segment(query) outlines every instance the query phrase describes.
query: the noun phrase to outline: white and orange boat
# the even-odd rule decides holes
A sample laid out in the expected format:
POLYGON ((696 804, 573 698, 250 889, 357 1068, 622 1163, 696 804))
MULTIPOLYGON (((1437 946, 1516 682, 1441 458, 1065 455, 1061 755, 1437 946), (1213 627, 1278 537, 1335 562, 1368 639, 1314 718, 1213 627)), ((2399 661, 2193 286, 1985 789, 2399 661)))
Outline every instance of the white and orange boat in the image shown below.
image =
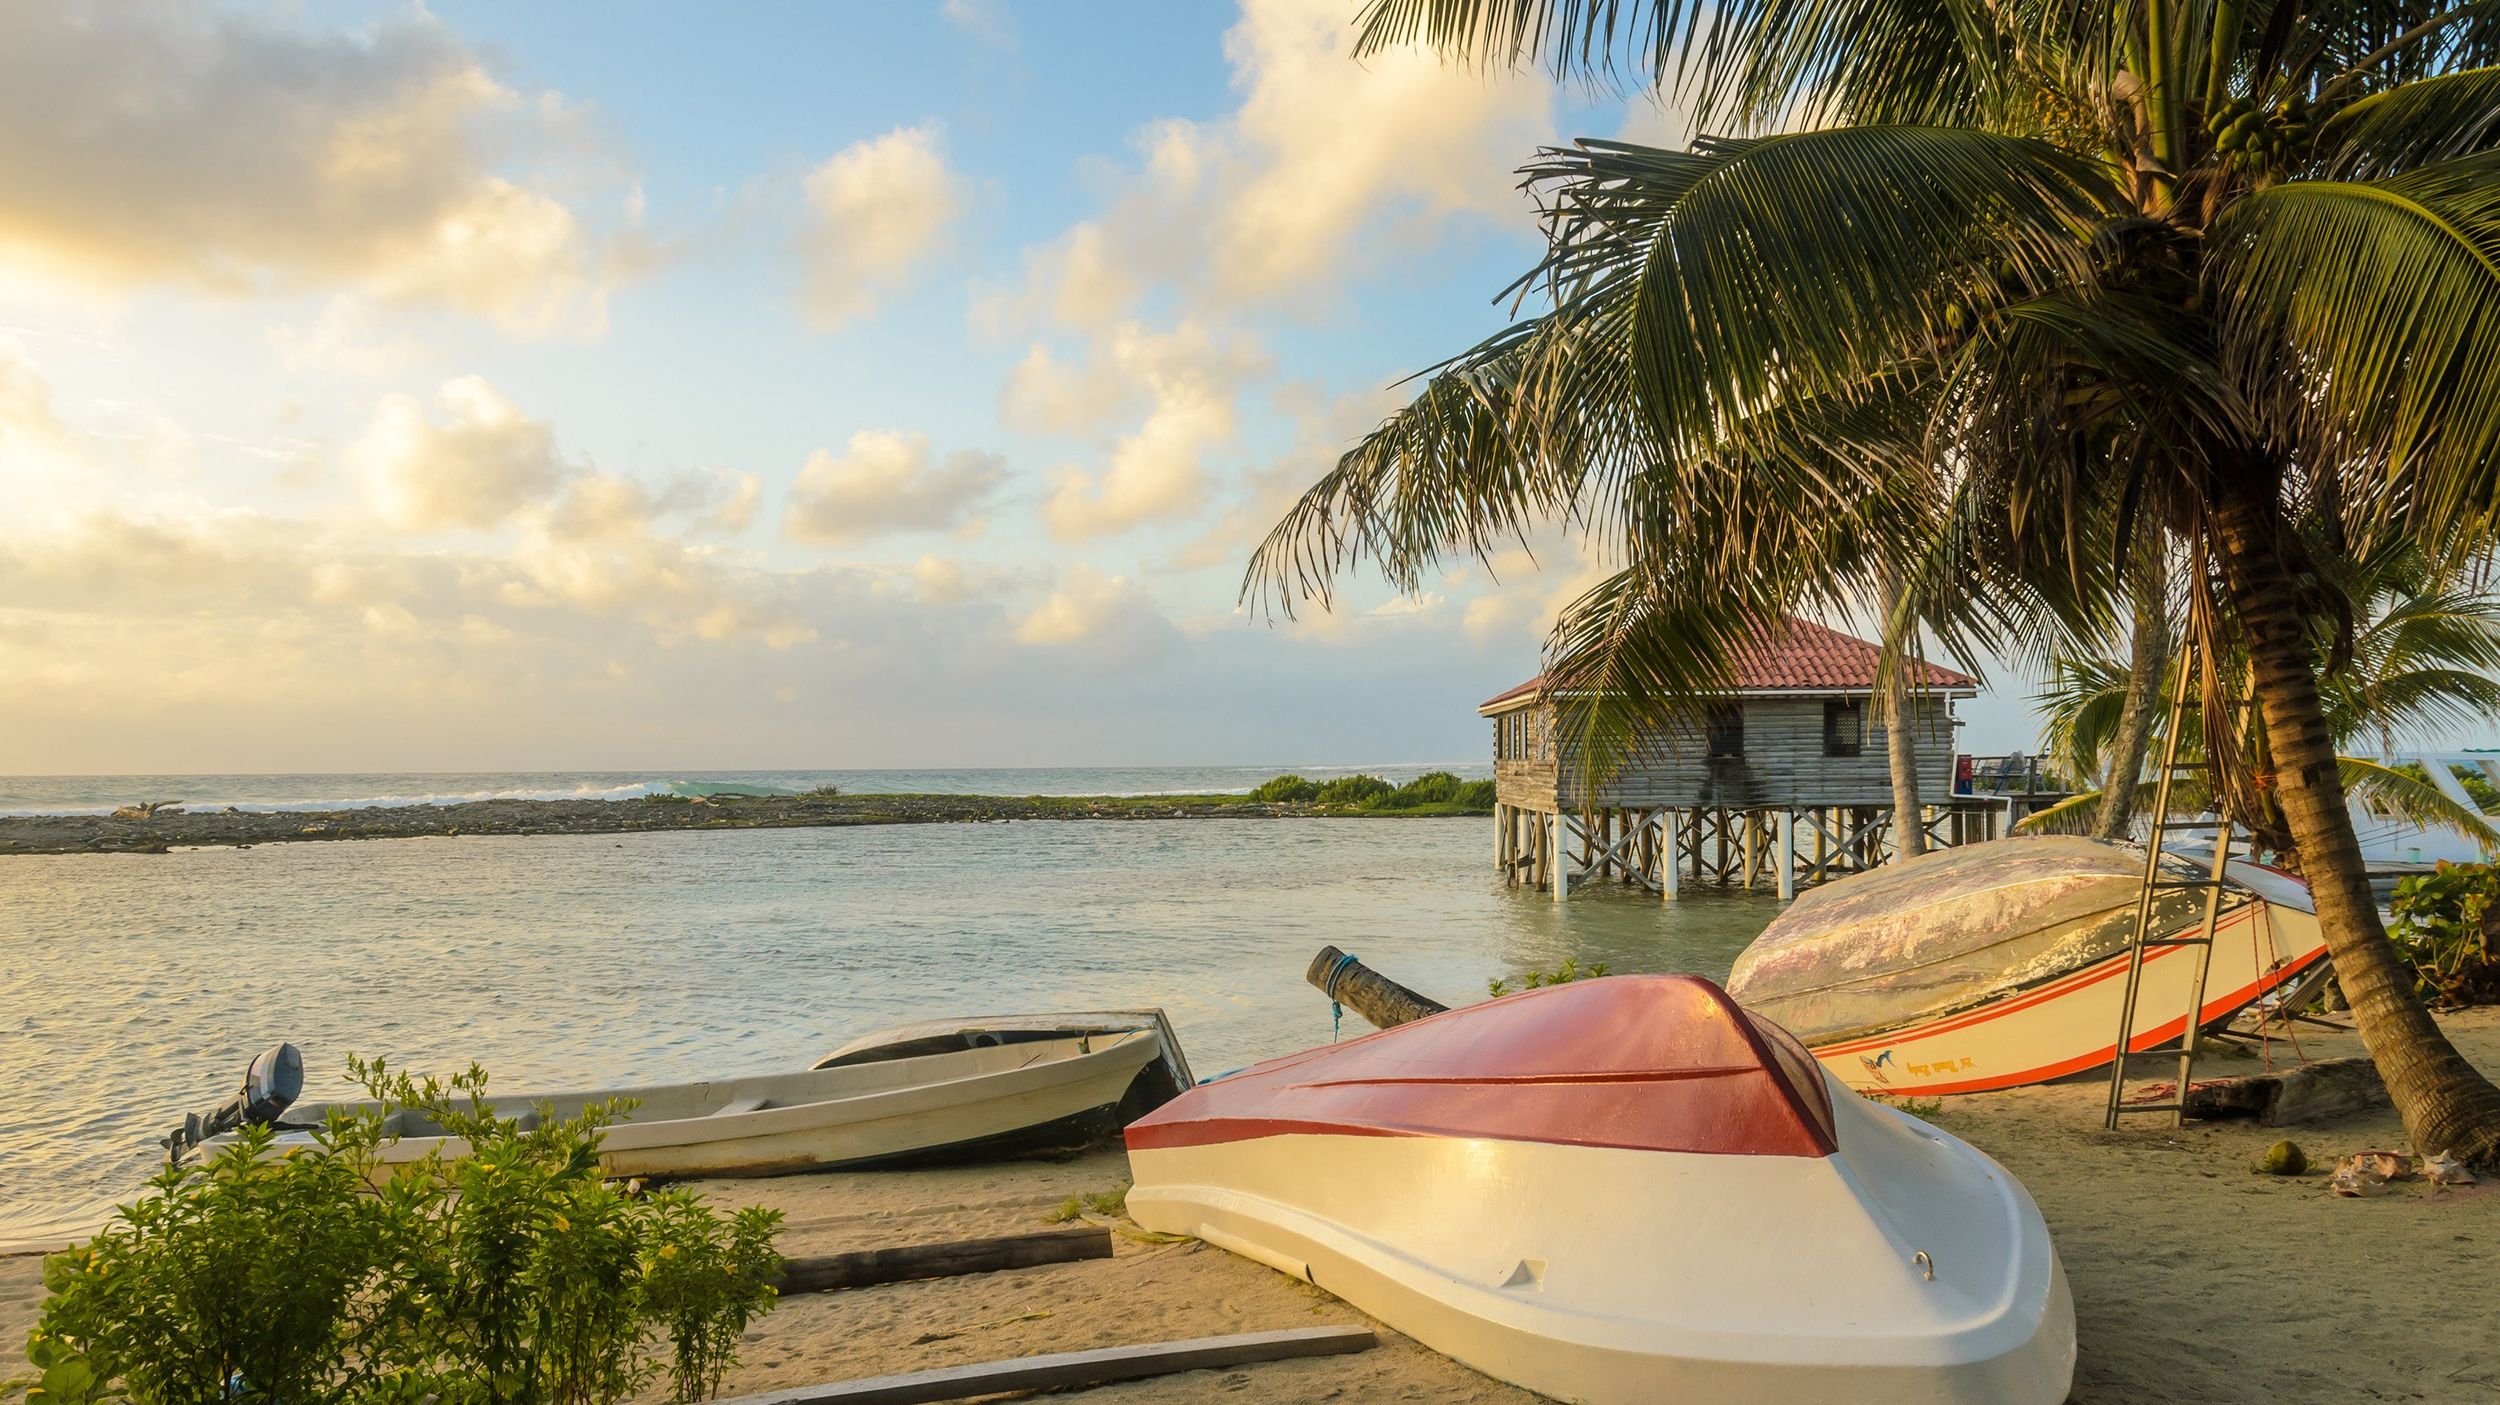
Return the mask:
MULTIPOLYGON (((1806 892, 1737 959, 1726 988, 1737 1000, 1795 1033, 1839 1081, 1863 1092, 1926 1095, 1976 1092, 2040 1082, 2106 1065, 2114 1055, 2144 857, 2139 847, 2076 837, 2017 838, 1942 850, 1806 892)), ((2323 938, 2305 885, 2275 869, 2236 860, 2228 865, 2199 1024, 2210 1028, 2293 982, 2326 959, 2323 938)), ((2154 946, 2145 954, 2135 1049, 2173 1041, 2183 1028, 2197 946, 2154 946)), ((2165 935, 2192 935, 2203 926, 2203 892, 2166 889, 2156 910, 2156 928, 2165 935)), ((2205 878, 2204 868, 2167 858, 2188 878, 2205 878)))
POLYGON ((1190 1091, 1129 1127, 1130 1214, 1147 1229, 1190 1235, 1308 1281, 1463 1363, 1536 1392, 1594 1404, 1668 1401, 2052 1404, 2066 1399, 2076 1351, 2071 1297, 2042 1219, 2023 1187, 1987 1156, 1923 1122, 1848 1094, 1820 1072, 1797 1041, 1698 976, 1622 976, 1532 990, 1253 1067, 1190 1091))

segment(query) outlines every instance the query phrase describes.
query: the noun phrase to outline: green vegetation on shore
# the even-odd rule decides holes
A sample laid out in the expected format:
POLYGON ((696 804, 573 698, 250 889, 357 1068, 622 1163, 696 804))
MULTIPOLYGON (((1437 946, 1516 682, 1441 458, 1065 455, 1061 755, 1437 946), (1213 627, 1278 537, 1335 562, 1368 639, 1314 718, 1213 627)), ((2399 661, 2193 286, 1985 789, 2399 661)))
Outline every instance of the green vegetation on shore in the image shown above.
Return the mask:
POLYGON ((1068 820, 1354 817, 1415 818, 1488 815, 1494 806, 1494 784, 1435 771, 1401 786, 1360 774, 1320 782, 1280 775, 1249 793, 1023 797, 922 793, 652 796, 630 801, 506 799, 309 812, 193 810, 167 805, 115 815, 41 815, 0 817, 0 856, 91 852, 165 853, 177 848, 436 836, 623 834, 658 831, 1068 820))
MULTIPOLYGON (((1037 795, 1010 797, 928 793, 865 793, 838 796, 849 807, 873 807, 886 802, 899 810, 929 805, 977 808, 986 803, 1011 803, 1023 812, 1100 813, 1131 815, 1183 812, 1202 813, 1230 808, 1289 806, 1306 813, 1429 817, 1491 814, 1495 804, 1495 782, 1489 779, 1467 781, 1448 771, 1432 771, 1401 785, 1367 774, 1350 774, 1319 782, 1291 773, 1278 775, 1244 793, 1166 793, 1135 795, 1037 795)), ((754 797, 729 795, 698 799, 666 794, 644 797, 644 803, 664 805, 710 805, 733 809, 763 804, 796 805, 834 800, 838 794, 832 786, 797 796, 754 797)))
POLYGON ((352 1071, 384 1108, 358 1117, 334 1113, 309 1153, 276 1155, 270 1128, 252 1127, 211 1158, 168 1169, 101 1234, 45 1262, 47 1297, 26 1349, 39 1377, 24 1385, 27 1405, 96 1405, 119 1400, 205 1405, 242 1400, 307 1405, 607 1405, 649 1390, 681 1405, 713 1397, 752 1321, 774 1306, 779 1212, 750 1208, 723 1215, 690 1190, 641 1191, 602 1178, 596 1153, 604 1131, 631 1103, 609 1103, 529 1129, 483 1103, 485 1075, 474 1066, 447 1086, 350 1060, 352 1071), (463 1159, 429 1158, 385 1175, 379 1162, 388 1112, 411 1109, 470 1144, 463 1159))
POLYGON ((1495 805, 1495 783, 1491 780, 1465 781, 1450 772, 1434 770, 1398 787, 1378 777, 1362 774, 1349 775, 1318 783, 1294 774, 1280 775, 1251 790, 1245 799, 1251 803, 1312 803, 1333 809, 1414 814, 1489 814, 1495 805))

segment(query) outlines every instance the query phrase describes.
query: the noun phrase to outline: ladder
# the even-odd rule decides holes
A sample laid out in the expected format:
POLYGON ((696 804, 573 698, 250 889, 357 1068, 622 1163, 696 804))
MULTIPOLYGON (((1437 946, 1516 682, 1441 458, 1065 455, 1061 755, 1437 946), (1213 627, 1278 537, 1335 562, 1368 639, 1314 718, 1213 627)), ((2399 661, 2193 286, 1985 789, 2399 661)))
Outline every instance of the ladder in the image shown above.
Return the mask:
POLYGON ((2125 1115, 2167 1114, 2173 1127, 2182 1125, 2198 1044, 2204 995, 2235 829, 2220 792, 2210 796, 2217 821, 2172 821, 2173 782, 2203 769, 2203 762, 2180 758, 2189 700, 2200 697, 2197 675, 2208 664, 2192 643, 2181 656, 2173 688, 2145 855, 2144 874, 2135 912, 2115 1052, 2111 1064, 2105 1126, 2115 1131, 2125 1115), (2177 1047, 2137 1049, 2142 973, 2148 954, 2172 947, 2187 948, 2193 957, 2177 1047), (2172 1095, 2165 1101, 2126 1103, 2128 1059, 2147 1056, 2175 1057, 2176 1079, 2172 1095), (2168 835, 2183 831, 2214 831, 2211 865, 2203 879, 2173 877, 2162 865, 2168 835), (2190 889, 2204 893, 2202 922, 2192 933, 2165 934, 2155 927, 2161 894, 2190 889))

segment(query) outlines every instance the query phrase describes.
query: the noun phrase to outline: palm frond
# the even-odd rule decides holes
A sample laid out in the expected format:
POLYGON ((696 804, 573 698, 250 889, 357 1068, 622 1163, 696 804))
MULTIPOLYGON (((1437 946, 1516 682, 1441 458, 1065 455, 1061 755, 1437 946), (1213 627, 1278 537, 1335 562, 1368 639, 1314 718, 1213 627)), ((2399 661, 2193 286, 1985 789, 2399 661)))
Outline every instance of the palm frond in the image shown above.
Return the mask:
POLYGON ((1847 0, 1810 4, 1760 0, 1373 0, 1357 20, 1359 55, 1420 43, 1458 62, 1485 67, 1542 67, 1558 76, 1618 89, 1635 84, 1678 96, 1700 124, 1758 130, 1804 116, 1860 122, 1959 124, 1988 118, 2015 119, 2039 106, 2044 89, 2056 87, 2057 38, 2025 12, 2039 8, 1950 0, 1847 0))
POLYGON ((2286 370, 2277 346, 2290 348, 2308 393, 2305 430, 2314 460, 2378 466, 2359 477, 2406 485, 2405 503, 2417 539, 2470 542, 2491 523, 2500 476, 2500 153, 2421 167, 2377 182, 2293 181, 2252 194, 2230 207, 2213 227, 2212 285, 2222 307, 2227 356, 2255 399, 2286 370))
POLYGON ((2488 149, 2500 141, 2500 67, 2482 67, 2429 77, 2373 93, 2338 110, 2320 132, 2323 171, 2334 180, 2369 180, 2488 149))
POLYGON ((2091 270, 2078 232, 2110 214, 2117 194, 2093 168, 2041 142, 1961 129, 1865 126, 1701 145, 1688 161, 1663 172, 1656 154, 1594 141, 1551 153, 1526 173, 1547 199, 1550 252, 1535 274, 1566 302, 1592 287, 1632 296, 1631 361, 1642 406, 1665 438, 1720 435, 1728 419, 1776 394, 1832 394, 1936 345, 1947 307, 1975 284, 2009 282, 2028 290, 2089 281, 2091 270))
POLYGON ((2034 811, 2015 823, 2011 832, 2018 834, 2085 834, 2092 830, 2101 804, 2103 791, 2095 789, 2078 792, 2050 806, 2034 811))
POLYGON ((2339 769, 2345 791, 2378 810, 2421 828, 2451 830, 2482 846, 2486 852, 2500 851, 2500 831, 2480 812, 2457 803, 2430 782, 2368 757, 2339 756, 2339 769))
POLYGON ((2107 755, 2123 722, 2130 674, 2124 664, 2105 658, 2066 656, 2058 658, 2046 687, 2034 697, 2044 710, 2042 747, 2076 776, 2097 777, 2105 772, 2107 755))

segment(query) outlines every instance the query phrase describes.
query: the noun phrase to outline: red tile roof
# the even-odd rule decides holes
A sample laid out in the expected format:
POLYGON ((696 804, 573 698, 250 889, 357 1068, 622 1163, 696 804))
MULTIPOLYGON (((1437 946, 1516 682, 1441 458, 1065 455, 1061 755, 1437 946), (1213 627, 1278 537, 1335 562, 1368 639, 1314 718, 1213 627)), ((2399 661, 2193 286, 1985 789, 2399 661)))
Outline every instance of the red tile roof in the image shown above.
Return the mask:
MULTIPOLYGON (((1789 690, 1812 691, 1868 691, 1874 686, 1880 657, 1878 645, 1790 616, 1777 630, 1769 631, 1737 652, 1731 689, 1740 692, 1789 690)), ((1945 690, 1976 690, 1979 681, 1957 671, 1922 661, 1912 676, 1915 686, 1945 690)), ((1484 702, 1481 712, 1543 691, 1547 680, 1541 674, 1484 702)))

